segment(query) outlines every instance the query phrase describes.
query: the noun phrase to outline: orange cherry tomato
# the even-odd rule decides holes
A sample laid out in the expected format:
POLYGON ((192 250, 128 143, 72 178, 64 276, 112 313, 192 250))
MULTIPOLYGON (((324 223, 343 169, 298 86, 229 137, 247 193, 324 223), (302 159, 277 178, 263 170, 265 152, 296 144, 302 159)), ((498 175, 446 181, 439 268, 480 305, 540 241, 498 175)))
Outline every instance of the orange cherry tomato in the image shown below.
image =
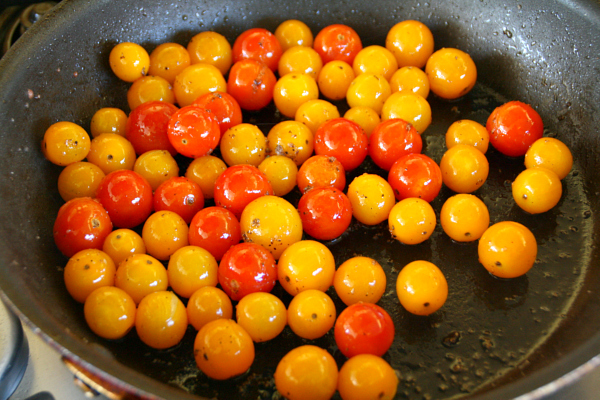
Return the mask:
POLYGON ((218 146, 221 136, 219 125, 216 117, 211 112, 197 106, 190 105, 182 108, 172 115, 168 125, 168 138, 173 147, 181 154, 187 157, 194 158, 209 155, 218 146))
POLYGON ((114 283, 114 278, 116 269, 115 264, 108 254, 100 250, 94 249, 86 249, 78 252, 69 259, 64 269, 64 280, 66 288, 70 295, 77 301, 81 303, 85 302, 87 297, 97 288, 107 286, 112 286, 114 283))
POLYGON ((448 295, 448 287, 446 279, 440 269, 435 265, 427 261, 418 260, 408 264, 401 270, 396 282, 396 292, 402 306, 408 311, 413 314, 426 316, 433 313, 442 307, 446 300, 448 295))
POLYGON ((345 170, 341 162, 337 158, 325 155, 315 155, 306 160, 299 169, 297 176, 297 186, 303 194, 314 188, 323 187, 333 187, 341 191, 345 190, 346 180, 345 170))
POLYGON ((279 42, 273 33, 263 28, 252 28, 245 31, 236 38, 232 49, 233 63, 247 59, 252 59, 263 63, 273 72, 277 70, 278 64, 282 54, 282 49, 279 42))
POLYGON ((198 212, 193 218, 190 224, 188 236, 189 240, 189 244, 207 249, 217 260, 221 260, 226 251, 232 246, 241 242, 241 231, 239 222, 232 212, 224 208, 216 207, 208 207, 198 212))
POLYGON ((397 200, 413 197, 417 197, 429 202, 433 201, 440 191, 442 186, 442 173, 440 168, 436 162, 424 154, 408 154, 397 159, 390 169, 388 176, 388 181, 392 187, 397 200))
POLYGON ((188 323, 186 308, 182 302, 173 292, 167 291, 160 291, 147 295, 139 304, 135 320, 136 331, 141 340, 147 345, 156 349, 166 349, 177 345, 183 338, 187 329, 188 323))

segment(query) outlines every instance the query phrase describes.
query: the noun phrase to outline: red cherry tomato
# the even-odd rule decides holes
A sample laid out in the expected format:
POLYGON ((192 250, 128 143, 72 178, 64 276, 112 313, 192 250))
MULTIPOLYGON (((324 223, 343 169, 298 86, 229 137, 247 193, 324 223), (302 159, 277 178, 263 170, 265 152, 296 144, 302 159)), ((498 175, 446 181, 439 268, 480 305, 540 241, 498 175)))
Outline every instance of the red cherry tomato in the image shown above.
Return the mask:
POLYGON ((164 182, 158 187, 154 193, 153 199, 154 211, 166 210, 174 212, 183 218, 183 220, 189 225, 192 219, 204 206, 204 197, 200 186, 193 181, 185 177, 173 177, 164 182))
POLYGON ((179 109, 172 104, 160 101, 152 101, 143 104, 137 107, 130 113, 126 126, 126 137, 134 147, 136 154, 140 155, 151 150, 166 150, 173 155, 177 153, 175 149, 171 144, 167 135, 167 128, 170 118, 179 109))
POLYGON ((232 212, 224 208, 216 207, 208 207, 198 212, 191 221, 188 236, 189 244, 203 248, 208 251, 214 256, 216 260, 221 260, 226 251, 232 246, 241 242, 241 230, 239 221, 232 212))
POLYGON ((391 168, 388 175, 388 181, 392 187, 397 200, 401 200, 413 197, 418 197, 430 203, 438 194, 442 185, 442 176, 440 168, 437 163, 427 156, 422 154, 407 154, 396 161, 391 168))
POLYGON ((393 321, 387 312, 382 308, 375 304, 359 302, 351 305, 341 312, 336 321, 334 328, 334 335, 336 343, 340 351, 347 357, 352 357, 359 354, 370 354, 381 356, 390 348, 394 338, 395 332, 393 321))
POLYGON ((181 154, 187 157, 196 158, 210 154, 218 146, 221 135, 219 125, 214 114, 203 108, 191 105, 182 108, 173 114, 169 122, 167 131, 169 140, 175 149, 181 154))
POLYGON ((370 136, 369 151, 369 155, 378 166, 384 170, 389 171, 395 161, 406 154, 421 153, 422 149, 422 139, 420 135, 413 125, 401 119, 389 119, 377 125, 370 136))
POLYGON ((241 164, 230 167, 224 171, 215 183, 214 198, 216 205, 230 210, 239 219, 245 206, 253 200, 264 195, 272 195, 273 191, 272 187, 266 176, 257 168, 253 166, 245 164, 241 164))
POLYGON ((338 237, 347 229, 351 222, 353 213, 350 201, 346 195, 341 191, 332 187, 321 187, 312 189, 305 193, 301 198, 298 204, 298 209, 304 231, 309 235, 318 240, 331 240, 338 237))
POLYGON ((109 215, 102 205, 97 201, 88 197, 83 197, 70 200, 61 206, 58 212, 53 229, 53 234, 55 242, 60 251, 67 257, 71 257, 79 251, 87 249, 97 249, 101 250, 105 239, 112 230, 113 226, 109 215))
POLYGON ((517 101, 511 101, 496 108, 490 115, 486 123, 486 127, 490 136, 489 139, 492 146, 505 155, 516 157, 523 156, 534 142, 543 136, 543 122, 539 114, 530 106, 524 103, 517 101))
POLYGON ((204 94, 197 98, 192 104, 192 105, 204 108, 212 112, 218 121, 221 135, 231 127, 242 123, 242 114, 241 109, 237 101, 228 93, 216 91, 204 94))
POLYGON ((324 123, 316 130, 315 137, 314 147, 316 155, 323 155, 332 156, 339 160, 346 171, 351 171, 360 165, 365 158, 368 152, 368 137, 362 128, 356 123, 350 120, 343 118, 335 118, 324 123))
POLYGON ((340 24, 336 24, 325 27, 321 30, 314 39, 313 48, 320 55, 324 65, 330 61, 339 60, 352 65, 355 57, 362 48, 362 43, 360 38, 356 32, 348 26, 340 24))
POLYGON ((282 49, 280 44, 274 34, 267 30, 262 28, 252 28, 239 35, 236 39, 232 48, 233 63, 247 59, 251 59, 262 62, 272 71, 277 70, 279 61, 282 54, 282 49))
POLYGON ((316 155, 307 159, 300 168, 297 175, 297 185, 301 192, 304 193, 311 189, 321 187, 334 187, 340 190, 344 190, 346 183, 346 179, 344 167, 335 157, 331 157, 324 155, 316 155))
POLYGON ((247 59, 235 63, 230 70, 227 85, 227 92, 233 96, 239 104, 242 109, 252 111, 260 110, 269 104, 273 98, 273 92, 277 80, 273 72, 264 64, 255 60, 247 59))
POLYGON ((107 211, 114 226, 121 228, 132 228, 137 226, 144 222, 153 210, 153 198, 152 189, 149 183, 140 175, 133 171, 127 170, 119 170, 106 175, 101 182, 97 193, 97 197, 107 211))
POLYGON ((252 243, 241 243, 231 247, 224 255, 219 265, 218 272, 219 283, 231 299, 235 301, 242 299, 245 295, 256 292, 270 292, 273 288, 277 279, 277 271, 276 262, 270 252, 260 245, 252 243))

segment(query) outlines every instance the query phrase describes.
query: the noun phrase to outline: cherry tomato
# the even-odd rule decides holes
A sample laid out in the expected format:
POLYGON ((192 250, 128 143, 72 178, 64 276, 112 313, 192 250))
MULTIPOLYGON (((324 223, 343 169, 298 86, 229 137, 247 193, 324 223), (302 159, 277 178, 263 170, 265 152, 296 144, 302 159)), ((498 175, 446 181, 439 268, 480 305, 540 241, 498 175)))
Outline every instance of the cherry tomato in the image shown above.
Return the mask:
POLYGON ((415 93, 399 92, 395 92, 389 96, 383 105, 381 112, 381 117, 382 121, 394 118, 402 119, 413 125, 421 135, 431 123, 432 119, 431 114, 431 107, 425 98, 415 93))
POLYGON ((313 34, 309 27, 302 21, 291 19, 283 22, 277 27, 274 33, 280 44, 283 51, 295 46, 303 46, 312 47, 313 41, 313 34))
POLYGON ((384 271, 380 264, 375 260, 369 257, 357 256, 344 261, 338 268, 335 273, 333 280, 333 285, 337 294, 346 306, 360 302, 369 303, 377 303, 383 295, 386 289, 387 279, 384 271))
POLYGON ((345 98, 349 87, 351 83, 355 78, 355 74, 351 65, 343 61, 335 60, 329 62, 324 65, 319 74, 317 80, 320 92, 327 98, 333 100, 340 100, 345 98))
POLYGON ((477 71, 476 66, 469 54, 463 51, 452 48, 443 48, 433 53, 429 58, 425 67, 425 71, 428 77, 431 91, 440 97, 446 99, 455 99, 463 96, 469 92, 475 85, 477 77, 477 71))
POLYGON ((191 63, 205 63, 215 66, 224 76, 232 65, 232 49, 230 44, 224 36, 214 31, 205 31, 197 34, 191 39, 187 46, 190 57, 191 63))
POLYGON ((155 48, 150 54, 150 60, 149 75, 161 77, 171 84, 173 84, 177 75, 187 67, 190 65, 191 61, 189 52, 186 48, 177 43, 162 43, 155 48))
POLYGON ((323 155, 315 155, 306 160, 299 169, 297 177, 297 185, 302 194, 314 188, 323 187, 334 187, 341 191, 345 190, 346 180, 345 170, 341 162, 334 157, 323 155))
POLYGON ((146 254, 146 248, 142 238, 137 232, 129 229, 116 229, 107 236, 103 244, 102 250, 109 255, 117 267, 118 267, 121 262, 131 255, 136 254, 146 254))
POLYGON ((280 258, 277 265, 279 282, 288 293, 293 296, 303 291, 311 289, 319 290, 324 292, 328 290, 332 283, 335 270, 335 261, 332 253, 325 245, 319 242, 311 240, 303 240, 289 246, 283 253, 280 258))
POLYGON ((187 304, 187 309, 188 319, 190 323, 196 330, 200 330, 206 324, 217 319, 231 319, 233 311, 232 303, 227 294, 217 287, 209 286, 204 286, 193 293, 187 304))
POLYGON ((131 112, 127 121, 126 130, 126 138, 130 141, 138 155, 140 155, 151 150, 167 150, 171 155, 175 155, 177 152, 168 139, 167 130, 170 118, 179 109, 171 103, 156 101, 152 101, 141 105, 131 112))
POLYGON ((517 101, 510 101, 496 108, 489 116, 486 125, 488 131, 490 136, 489 140, 493 147, 505 155, 515 157, 524 155, 532 144, 543 136, 543 122, 540 116, 530 105, 517 101))
POLYGON ((349 306, 340 313, 334 327, 334 335, 336 343, 341 353, 347 357, 351 357, 361 354, 372 354, 378 356, 382 356, 391 346, 394 339, 395 331, 394 325, 392 320, 388 313, 382 308, 375 304, 358 302, 349 306))
POLYGON ((267 147, 266 138, 258 126, 248 123, 242 123, 231 128, 223 134, 220 145, 221 157, 229 166, 244 164, 252 165, 256 167, 265 159, 267 147))
POLYGON ((352 218, 352 207, 351 202, 347 196, 340 190, 334 187, 317 187, 305 192, 298 203, 298 209, 304 231, 309 235, 318 240, 332 240, 342 235, 350 225, 352 218))
POLYGON ((107 211, 114 226, 121 228, 132 228, 139 225, 146 220, 153 210, 153 198, 152 189, 149 183, 141 176, 133 171, 125 170, 118 170, 110 173, 102 180, 97 193, 97 198, 107 211))
POLYGON ((319 99, 310 100, 302 104, 297 110, 294 119, 306 125, 311 131, 314 134, 321 125, 329 120, 340 117, 337 107, 331 103, 327 101, 319 99))
POLYGON ((390 169, 388 176, 388 181, 393 189, 397 200, 413 197, 417 197, 429 202, 433 201, 441 189, 442 185, 442 173, 440 167, 432 159, 425 155, 421 154, 408 154, 397 159, 390 169))
POLYGON ((258 292, 270 292, 273 288, 277 279, 277 269, 275 260, 269 251, 257 244, 251 243, 241 243, 233 246, 225 253, 219 265, 218 272, 218 277, 220 285, 232 300, 236 301, 241 299, 248 294, 258 292))
POLYGON ((123 290, 129 294, 136 304, 139 304, 144 297, 151 293, 168 290, 168 277, 166 269, 158 259, 146 254, 134 254, 125 259, 119 266, 116 272, 115 279, 115 286, 123 290))
POLYGON ((232 48, 233 63, 247 59, 252 59, 263 63, 273 72, 277 70, 279 60, 282 54, 281 45, 273 33, 263 28, 252 28, 245 31, 237 37, 232 48))
POLYGON ((51 162, 57 165, 64 166, 81 161, 87 156, 90 150, 91 142, 87 133, 83 128, 76 124, 71 122, 64 121, 52 124, 45 132, 42 144, 42 151, 45 157, 51 162))
POLYGON ((186 308, 182 302, 173 292, 167 291, 160 291, 147 295, 139 304, 135 320, 136 331, 142 342, 151 347, 157 349, 166 349, 177 345, 183 338, 187 329, 188 324, 186 308))
POLYGON ((396 292, 402 306, 408 311, 413 314, 425 316, 433 313, 442 307, 446 300, 448 295, 448 287, 447 282, 443 274, 439 268, 431 262, 419 260, 411 262, 401 269, 396 282, 396 292))
POLYGON ((273 89, 273 99, 276 106, 280 113, 290 118, 294 118, 299 107, 304 103, 308 101, 317 99, 319 95, 318 86, 314 78, 309 75, 301 73, 289 73, 278 80, 273 89))
POLYGON ((236 217, 240 217, 244 208, 253 200, 261 196, 273 194, 273 189, 266 176, 257 168, 253 166, 241 164, 230 167, 222 173, 215 183, 214 198, 216 205, 230 210, 236 217))
POLYGON ((288 306, 287 316, 288 324, 294 333, 300 337, 306 339, 316 339, 325 335, 334 325, 336 317, 336 309, 332 299, 324 292, 316 289, 308 289, 296 294, 288 306))
POLYGON ((142 231, 142 237, 148 253, 159 260, 167 260, 179 249, 188 245, 188 238, 189 228, 183 219, 173 211, 159 211, 149 216, 144 225, 142 231))
POLYGON ((217 271, 218 273, 218 265, 214 257, 205 249, 195 246, 185 246, 180 248, 171 255, 168 262, 167 272, 169 284, 173 291, 178 295, 185 298, 190 298, 194 292, 203 287, 208 286, 216 286, 218 282, 217 271))
POLYGON ((280 197, 284 196, 290 192, 296 187, 298 167, 296 165, 290 158, 284 156, 274 155, 266 158, 259 164, 258 169, 263 172, 273 187, 274 195, 280 197))
POLYGON ((150 63, 150 59, 146 50, 138 44, 129 42, 124 42, 118 44, 112 48, 109 57, 109 64, 114 74, 120 79, 127 82, 132 82, 148 74, 150 63))
POLYGON ((136 154, 132 145, 125 137, 112 133, 104 133, 94 138, 91 142, 90 151, 87 156, 87 160, 91 163, 98 166, 105 174, 122 169, 133 170, 136 159, 136 154))
POLYGON ((197 98, 192 104, 192 105, 204 108, 212 112, 216 118, 219 125, 221 136, 230 128, 242 123, 242 115, 240 106, 233 96, 227 93, 217 91, 213 92, 207 93, 197 98))
POLYGON ((383 75, 387 82, 389 81, 398 68, 398 63, 393 53, 384 47, 377 45, 371 45, 360 50, 353 61, 353 68, 357 76, 366 73, 372 73, 378 75, 383 75))
POLYGON ((532 214, 542 213, 548 211, 558 204, 562 195, 562 185, 559 177, 551 170, 541 167, 533 167, 525 170, 520 173, 512 184, 512 192, 513 198, 518 206, 522 209, 532 214))
POLYGON ((111 286, 107 286, 96 289, 87 297, 84 307, 84 314, 87 324, 94 333, 103 338, 112 340, 124 337, 133 327, 135 323, 136 304, 128 294, 119 288, 111 286))
POLYGON ((483 233, 489 226, 490 218, 488 209, 484 202, 475 196, 470 194, 457 194, 446 200, 440 212, 440 222, 445 233, 454 240, 460 242, 471 242, 479 239, 483 233))
POLYGON ((112 107, 105 107, 96 111, 93 116, 90 123, 90 132, 93 138, 103 133, 114 133, 122 136, 126 136, 127 115, 121 109, 112 107))
POLYGON ((430 86, 428 78, 424 71, 419 68, 412 66, 404 66, 396 71, 392 76, 389 81, 392 93, 397 92, 413 93, 421 96, 426 99, 428 97, 430 90, 430 86))
POLYGON ((177 75, 173 85, 173 89, 177 102, 181 108, 190 105, 199 97, 207 93, 219 91, 223 92, 226 91, 227 84, 223 75, 217 67, 207 63, 193 64, 187 67, 177 75))
POLYGON ((421 153, 422 149, 422 140, 420 135, 414 127, 414 126, 403 120, 394 118, 383 122, 376 126, 370 136, 369 151, 369 155, 378 166, 384 170, 389 171, 396 160, 407 154, 421 153))
POLYGON ((434 40, 433 35, 429 28, 421 22, 412 20, 405 20, 394 25, 389 31, 386 37, 385 47, 395 55, 399 67, 410 66, 421 68, 425 66, 428 59, 433 52, 434 46, 434 40))
POLYGON ((168 151, 164 150, 151 150, 142 154, 136 159, 133 170, 147 180, 151 186, 153 191, 157 189, 161 184, 171 178, 179 176, 179 167, 176 161, 168 151))
POLYGON ((482 125, 474 121, 464 119, 454 122, 448 129, 445 136, 446 147, 449 149, 458 144, 465 144, 473 146, 479 150, 484 154, 486 153, 489 145, 489 135, 486 128, 482 125))
POLYGON ((325 64, 331 61, 337 60, 345 62, 352 65, 354 59, 362 48, 362 43, 360 38, 354 29, 346 25, 340 24, 333 24, 322 29, 317 35, 314 40, 313 47, 319 54, 325 64))
POLYGON ((66 257, 71 257, 78 252, 85 249, 101 249, 106 236, 112 231, 113 225, 107 212, 100 202, 87 197, 73 199, 68 201, 60 207, 53 228, 53 237, 58 248, 66 257))
POLYGON ((369 138, 373 131, 376 127, 381 121, 379 114, 369 107, 361 106, 352 107, 345 113, 343 117, 357 123, 357 124, 361 126, 369 138))
POLYGON ((259 292, 255 292, 247 295, 241 299, 236 307, 236 318, 239 325, 246 330, 254 342, 263 342, 273 339, 281 333, 287 324, 287 311, 282 301, 277 297, 269 293, 259 292))
POLYGON ((154 101, 162 101, 173 104, 175 103, 175 96, 172 85, 165 79, 158 76, 146 76, 136 80, 130 87, 127 92, 127 99, 129 107, 132 110, 145 102, 154 101))
POLYGON ((352 207, 353 216, 364 225, 376 225, 388 219, 388 216, 395 202, 393 189, 385 179, 375 174, 364 173, 353 180, 348 187, 348 198, 352 207))
POLYGON ((397 240, 405 244, 418 244, 423 242, 431 236, 436 226, 436 215, 431 205, 423 199, 417 198, 407 198, 396 203, 390 212, 388 220, 389 228, 392 238, 397 240))
POLYGON ((267 136, 267 142, 268 152, 272 155, 278 155, 285 156, 294 161, 297 166, 300 166, 312 155, 314 147, 314 135, 310 129, 303 123, 296 121, 283 121, 272 127, 267 136))
POLYGON ((453 147, 446 151, 440 162, 440 167, 443 183, 449 188, 455 192, 460 193, 469 193, 473 192, 482 186, 487 179, 489 171, 489 164, 486 156, 474 147, 469 145, 461 144, 453 147))
POLYGON ((214 114, 207 110, 196 106, 191 105, 182 108, 173 114, 169 122, 167 131, 168 139, 177 152, 187 157, 194 158, 209 155, 218 146, 221 136, 218 122, 214 114))
POLYGON ((202 191, 199 185, 193 181, 185 177, 174 177, 164 182, 155 190, 153 200, 154 210, 158 212, 164 210, 172 211, 182 217, 186 224, 189 224, 198 211, 202 210, 204 206, 204 199, 202 191))
POLYGON ((320 126, 315 135, 315 154, 320 155, 334 156, 343 166, 345 171, 350 171, 359 166, 368 154, 368 139, 363 129, 356 123, 344 118, 336 118, 325 123, 320 126))
POLYGON ((371 108, 380 115, 384 104, 391 94, 391 89, 389 84, 383 75, 379 75, 367 72, 356 76, 355 78, 351 83, 346 94, 346 99, 349 106, 354 107, 363 106, 371 108))
POLYGON ((90 197, 94 198, 101 181, 105 175, 103 171, 96 165, 88 162, 81 161, 70 164, 63 169, 60 174, 58 180, 58 189, 59 193, 65 202, 78 197, 90 197))
POLYGON ((235 63, 230 70, 227 85, 227 92, 234 97, 242 109, 252 111, 260 110, 269 104, 273 98, 273 92, 277 79, 272 70, 262 63, 255 60, 247 59, 235 63))
POLYGON ((399 381, 395 371, 386 361, 379 357, 369 354, 361 354, 351 358, 345 362, 339 372, 338 385, 338 390, 343 400, 390 400, 394 399, 397 389, 399 381))
POLYGON ((188 167, 185 174, 185 177, 197 183, 201 188, 205 200, 214 198, 214 189, 216 182, 219 177, 227 168, 227 166, 224 161, 217 157, 209 155, 197 158, 192 161, 188 167))
POLYGON ((560 179, 564 179, 571 170, 573 162, 573 158, 570 150, 564 143, 559 140, 554 138, 547 137, 541 138, 534 142, 525 154, 525 164, 526 168, 541 167, 554 171, 560 179))
POLYGON ((294 73, 307 74, 316 80, 322 68, 323 64, 319 55, 315 50, 310 47, 302 46, 296 46, 286 50, 281 57, 278 64, 278 72, 280 77, 290 73, 294 73))
POLYGON ((87 297, 97 288, 105 286, 112 286, 114 283, 114 277, 116 269, 115 264, 108 254, 100 250, 94 249, 86 249, 78 252, 69 259, 64 269, 64 280, 66 288, 70 295, 77 301, 81 303, 85 302, 87 297))
POLYGON ((190 244, 201 247, 207 250, 214 256, 216 260, 221 260, 226 251, 232 246, 239 243, 241 239, 241 231, 239 222, 232 212, 222 207, 208 207, 198 212, 191 221, 188 235, 190 244))

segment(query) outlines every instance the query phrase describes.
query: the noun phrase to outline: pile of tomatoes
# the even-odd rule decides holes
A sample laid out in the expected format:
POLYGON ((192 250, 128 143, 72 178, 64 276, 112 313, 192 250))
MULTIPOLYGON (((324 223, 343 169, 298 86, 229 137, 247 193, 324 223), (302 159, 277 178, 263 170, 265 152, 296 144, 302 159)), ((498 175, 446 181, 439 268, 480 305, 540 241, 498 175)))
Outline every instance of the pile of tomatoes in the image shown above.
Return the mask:
MULTIPOLYGON (((444 184, 457 194, 446 201, 439 214, 443 231, 456 242, 479 241, 479 260, 495 277, 510 278, 525 274, 534 264, 538 250, 534 235, 523 225, 506 220, 490 227, 487 206, 473 193, 486 182, 489 167, 485 154, 489 144, 508 157, 525 157, 525 168, 512 185, 514 201, 528 213, 543 213, 557 204, 562 194, 561 181, 571 170, 572 158, 569 149, 557 139, 543 137, 543 122, 533 107, 514 100, 492 112, 485 127, 475 121, 459 120, 447 128, 446 151, 439 164, 423 153, 422 134, 431 122, 431 109, 427 101, 430 90, 441 99, 457 99, 474 87, 478 71, 469 55, 457 49, 435 49, 430 29, 418 21, 402 21, 390 29, 384 46, 364 46, 353 28, 338 24, 325 27, 315 37, 302 21, 283 21, 274 33, 258 27, 243 32, 232 45, 218 32, 200 32, 184 47, 175 43, 162 44, 149 53, 136 43, 120 43, 111 51, 109 61, 115 76, 132 83, 127 93, 130 115, 117 108, 101 108, 91 119, 90 134, 73 122, 58 122, 47 129, 42 146, 46 159, 65 167, 58 180, 58 190, 66 202, 59 210, 53 230, 56 245, 69 260, 64 270, 65 287, 75 300, 84 304, 85 318, 93 332, 106 339, 122 338, 135 326, 138 337, 151 348, 164 349, 177 345, 191 324, 198 332, 192 352, 201 371, 213 379, 227 379, 247 372, 254 360, 254 343, 272 340, 288 326, 299 338, 317 339, 333 329, 338 350, 349 359, 340 370, 327 350, 309 344, 294 349, 280 361, 274 376, 277 389, 285 398, 329 399, 337 389, 343 399, 394 398, 399 378, 383 358, 394 338, 394 325, 386 310, 377 305, 386 288, 386 274, 376 259, 356 256, 337 266, 326 243, 343 235, 353 218, 363 225, 388 224, 391 237, 408 246, 428 240, 438 222, 431 204, 444 184), (273 102, 284 119, 265 135, 257 125, 242 121, 242 111, 259 111, 273 102), (347 182, 347 175, 369 157, 381 173, 365 173, 347 182), (287 308, 271 291, 277 284, 293 297, 287 308), (339 315, 326 291, 332 286, 346 307, 339 315), (349 109, 342 117, 333 102, 346 98, 349 109), (295 205, 283 196, 298 191, 300 200, 295 205), (180 171, 181 159, 191 160, 185 171, 180 171)), ((396 295, 407 312, 427 316, 444 306, 449 289, 441 269, 425 259, 403 266, 396 282, 396 295)))

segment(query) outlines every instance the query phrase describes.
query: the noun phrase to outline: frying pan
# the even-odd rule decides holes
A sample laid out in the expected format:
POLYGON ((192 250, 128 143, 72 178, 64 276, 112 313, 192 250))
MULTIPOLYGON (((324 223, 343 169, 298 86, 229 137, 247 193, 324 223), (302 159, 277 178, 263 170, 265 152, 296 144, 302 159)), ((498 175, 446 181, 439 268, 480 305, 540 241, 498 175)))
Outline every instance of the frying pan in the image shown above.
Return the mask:
MULTIPOLYGON (((466 118, 484 123, 493 108, 509 99, 531 103, 544 118, 546 135, 558 137, 571 148, 576 162, 572 172, 563 182, 564 194, 558 206, 543 215, 528 215, 515 206, 510 194, 510 183, 524 167, 522 158, 511 159, 489 149, 490 178, 476 194, 490 207, 492 223, 511 219, 530 227, 540 246, 536 265, 523 277, 505 281, 493 278, 478 264, 476 244, 454 244, 438 227, 428 242, 410 247, 391 240, 385 224, 366 228, 355 221, 341 238, 328 243, 338 263, 354 255, 371 256, 379 261, 388 275, 388 291, 380 303, 395 320, 396 336, 392 349, 384 356, 400 374, 398 398, 443 398, 506 399, 530 393, 527 398, 535 398, 546 389, 535 391, 582 365, 591 365, 600 350, 600 261, 599 245, 600 183, 597 172, 600 167, 600 59, 600 4, 596 1, 483 1, 300 0, 290 3, 272 0, 114 1, 65 0, 28 31, 0 62, 0 284, 5 301, 29 324, 67 358, 131 397, 160 398, 270 398, 275 391, 272 375, 279 359, 292 347, 311 342, 329 350, 341 366, 344 360, 330 334, 315 341, 300 340, 288 328, 275 340, 257 345, 257 359, 249 372, 229 382, 215 382, 204 377, 195 366, 191 351, 195 333, 191 327, 179 347, 158 352, 143 345, 133 332, 120 341, 106 341, 95 336, 85 324, 81 305, 74 302, 63 287, 62 269, 67 260, 57 251, 52 238, 52 225, 61 201, 55 186, 60 168, 49 164, 40 153, 40 141, 47 126, 63 119, 88 127, 94 111, 109 105, 127 110, 125 95, 128 85, 114 77, 107 63, 109 50, 118 42, 134 41, 151 50, 159 43, 170 41, 186 44, 196 32, 215 29, 232 41, 245 29, 260 26, 273 31, 281 21, 292 18, 306 22, 315 33, 332 22, 351 25, 366 44, 383 44, 389 27, 404 19, 417 19, 431 27, 437 47, 457 47, 471 54, 478 68, 478 83, 472 92, 457 101, 443 101, 430 94, 434 122, 423 135, 426 153, 439 162, 444 150, 444 132, 453 121, 466 118), (427 318, 411 316, 400 307, 392 289, 401 266, 419 258, 432 261, 440 267, 449 281, 449 299, 441 310, 427 318)), ((245 120, 259 125, 264 132, 281 119, 271 106, 260 113, 245 114, 245 120)), ((433 204, 436 213, 451 194, 445 187, 433 204)), ((386 175, 368 161, 347 180, 365 171, 386 175)), ((339 314, 344 306, 330 290, 339 314)), ((273 292, 290 302, 279 286, 273 292)), ((297 193, 290 196, 292 203, 298 199, 297 193)))

